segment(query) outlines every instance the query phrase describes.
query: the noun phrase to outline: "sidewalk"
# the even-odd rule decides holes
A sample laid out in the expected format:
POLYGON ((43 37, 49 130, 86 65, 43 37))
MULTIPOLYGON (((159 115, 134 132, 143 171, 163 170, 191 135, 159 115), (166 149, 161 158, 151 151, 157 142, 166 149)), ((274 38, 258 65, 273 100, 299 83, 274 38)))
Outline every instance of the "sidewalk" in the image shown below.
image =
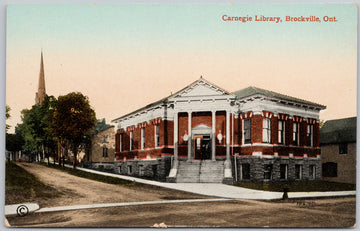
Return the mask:
MULTIPOLYGON (((209 196, 232 199, 260 200, 267 200, 282 199, 283 193, 281 192, 273 192, 258 190, 249 189, 245 188, 222 184, 204 183, 167 183, 154 181, 133 177, 97 171, 95 170, 78 167, 76 169, 88 172, 102 175, 114 177, 136 182, 146 184, 157 186, 165 188, 188 192, 202 195, 209 196)), ((303 198, 324 197, 341 196, 345 196, 356 195, 356 191, 333 191, 329 192, 292 192, 288 193, 288 198, 303 198)), ((64 165, 67 167, 73 167, 68 165, 64 165)))
POLYGON ((27 203, 19 204, 5 205, 5 215, 12 215, 25 216, 29 213, 55 212, 64 211, 78 210, 85 209, 104 208, 115 207, 132 206, 143 205, 168 204, 185 203, 192 203, 215 202, 220 202, 234 200, 232 199, 219 198, 217 199, 193 199, 177 200, 155 201, 132 202, 116 203, 101 203, 95 204, 79 205, 63 206, 44 208, 40 208, 37 203, 27 203), (20 209, 22 211, 19 211, 19 207, 20 209))

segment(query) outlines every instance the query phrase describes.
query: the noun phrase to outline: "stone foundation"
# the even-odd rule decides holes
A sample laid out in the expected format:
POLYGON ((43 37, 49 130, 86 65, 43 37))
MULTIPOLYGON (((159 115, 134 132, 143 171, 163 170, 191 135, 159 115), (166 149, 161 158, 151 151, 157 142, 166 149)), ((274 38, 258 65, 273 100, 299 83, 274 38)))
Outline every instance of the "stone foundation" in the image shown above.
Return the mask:
POLYGON ((171 158, 166 156, 157 159, 145 160, 139 160, 119 161, 114 163, 114 173, 142 178, 148 179, 165 182, 166 178, 169 174, 171 165, 171 158))
MULTIPOLYGON (((277 157, 269 158, 249 156, 237 156, 231 158, 232 172, 232 178, 223 178, 223 184, 231 184, 237 182, 264 182, 287 181, 296 181, 321 180, 321 159, 309 158, 291 158, 277 157), (281 165, 287 165, 286 177, 281 177, 281 165), (310 176, 310 166, 314 166, 315 170, 314 177, 310 176), (296 167, 297 170, 301 169, 296 178, 296 167), (248 171, 242 170, 247 168, 248 171)), ((111 172, 118 174, 131 176, 164 182, 176 182, 176 178, 169 178, 169 175, 171 167, 171 157, 167 156, 163 156, 161 159, 139 160, 120 161, 113 163, 92 163, 91 168, 102 171, 111 172)), ((219 161, 222 158, 218 158, 219 161)))
POLYGON ((84 167, 85 167, 96 170, 100 171, 109 172, 113 172, 114 170, 114 164, 112 163, 97 163, 91 162, 93 163, 87 162, 84 163, 84 167))
POLYGON ((248 156, 246 157, 237 156, 231 158, 232 162, 232 170, 234 182, 244 182, 248 181, 259 182, 287 181, 294 181, 317 180, 321 180, 321 159, 309 158, 285 158, 279 157, 269 158, 248 156), (285 178, 281 178, 281 174, 280 165, 287 165, 287 175, 285 178), (310 176, 310 168, 311 164, 315 166, 315 177, 310 176), (295 176, 296 174, 296 165, 301 166, 300 174, 300 178, 295 176), (247 169, 245 168, 249 167, 249 171, 245 171, 250 175, 243 174, 242 168, 247 169), (266 171, 266 168, 271 168, 271 170, 266 171), (237 170, 235 172, 235 165, 237 170), (247 166, 243 166, 242 164, 247 165, 247 166), (236 158, 236 164, 234 163, 236 158))

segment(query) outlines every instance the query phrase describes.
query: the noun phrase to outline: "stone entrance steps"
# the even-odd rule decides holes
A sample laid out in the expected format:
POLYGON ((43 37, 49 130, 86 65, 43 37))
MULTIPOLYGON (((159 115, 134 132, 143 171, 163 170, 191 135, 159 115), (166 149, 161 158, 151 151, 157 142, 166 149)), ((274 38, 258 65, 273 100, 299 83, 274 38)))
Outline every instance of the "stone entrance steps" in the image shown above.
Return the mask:
POLYGON ((192 162, 184 161, 180 161, 179 163, 177 175, 176 180, 177 183, 222 183, 223 178, 224 174, 224 161, 218 161, 205 160, 201 161, 190 161, 192 162))
POLYGON ((176 182, 179 183, 199 183, 200 181, 200 166, 201 162, 199 161, 190 161, 192 162, 184 161, 179 161, 178 172, 177 171, 176 182))
POLYGON ((222 183, 224 174, 224 161, 217 161, 205 160, 201 162, 200 173, 200 182, 205 183, 222 183))

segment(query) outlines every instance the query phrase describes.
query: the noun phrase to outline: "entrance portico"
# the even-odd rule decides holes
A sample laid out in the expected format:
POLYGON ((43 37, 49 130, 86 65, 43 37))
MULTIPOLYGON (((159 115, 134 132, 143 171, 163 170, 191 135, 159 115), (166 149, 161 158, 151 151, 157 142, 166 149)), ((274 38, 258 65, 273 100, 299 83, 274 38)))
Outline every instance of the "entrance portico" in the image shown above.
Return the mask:
POLYGON ((224 148, 226 160, 230 160, 230 112, 224 110, 218 111, 214 110, 212 111, 188 111, 185 113, 178 111, 174 113, 174 160, 176 163, 179 159, 179 146, 181 150, 180 155, 183 160, 185 146, 187 151, 186 156, 186 160, 189 161, 204 159, 208 159, 216 162, 217 151, 215 150, 224 148), (204 120, 204 116, 209 119, 204 120), (210 123, 205 123, 202 121, 207 121, 210 123))

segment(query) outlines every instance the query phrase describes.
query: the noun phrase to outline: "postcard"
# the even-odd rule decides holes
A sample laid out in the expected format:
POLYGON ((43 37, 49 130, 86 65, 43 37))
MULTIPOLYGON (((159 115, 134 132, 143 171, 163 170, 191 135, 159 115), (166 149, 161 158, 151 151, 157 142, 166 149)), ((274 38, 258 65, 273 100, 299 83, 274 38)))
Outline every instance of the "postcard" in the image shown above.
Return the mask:
POLYGON ((39 227, 124 228, 133 227, 180 228, 277 227, 296 228, 350 228, 356 225, 356 165, 357 21, 358 10, 356 4, 279 4, 199 3, 113 4, 100 2, 91 4, 8 4, 6 18, 6 154, 5 227, 39 227))

